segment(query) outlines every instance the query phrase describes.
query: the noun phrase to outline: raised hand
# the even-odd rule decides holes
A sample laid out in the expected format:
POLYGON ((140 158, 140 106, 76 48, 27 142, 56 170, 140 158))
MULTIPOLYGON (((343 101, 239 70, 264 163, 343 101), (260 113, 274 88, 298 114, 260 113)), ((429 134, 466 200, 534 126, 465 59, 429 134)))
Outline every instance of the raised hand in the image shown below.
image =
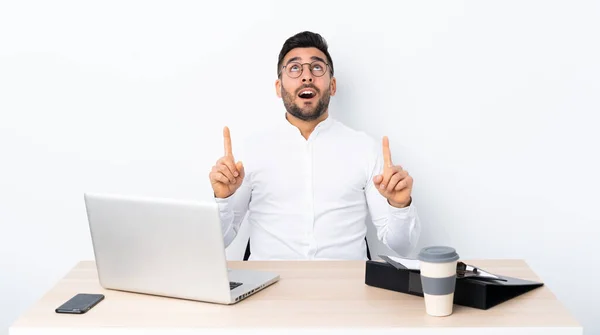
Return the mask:
POLYGON ((209 178, 216 198, 226 198, 232 195, 239 188, 243 181, 245 175, 243 165, 241 161, 235 162, 232 151, 232 148, 230 132, 228 127, 224 127, 223 131, 224 145, 224 156, 220 158, 212 168, 209 174, 209 178))
POLYGON ((377 188, 382 196, 384 196, 392 206, 401 208, 409 206, 411 202, 411 195, 413 183, 413 178, 399 165, 393 165, 391 157, 391 153, 389 147, 389 139, 384 135, 382 145, 384 162, 383 173, 374 177, 373 180, 374 184, 377 188))

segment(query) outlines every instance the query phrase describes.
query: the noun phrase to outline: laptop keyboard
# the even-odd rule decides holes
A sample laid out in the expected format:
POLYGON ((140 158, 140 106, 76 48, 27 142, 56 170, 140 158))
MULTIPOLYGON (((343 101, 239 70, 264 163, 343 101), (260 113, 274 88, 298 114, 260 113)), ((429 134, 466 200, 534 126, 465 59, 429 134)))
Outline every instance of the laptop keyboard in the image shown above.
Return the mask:
POLYGON ((238 282, 231 282, 229 283, 230 285, 230 290, 232 290, 242 285, 242 283, 238 282))

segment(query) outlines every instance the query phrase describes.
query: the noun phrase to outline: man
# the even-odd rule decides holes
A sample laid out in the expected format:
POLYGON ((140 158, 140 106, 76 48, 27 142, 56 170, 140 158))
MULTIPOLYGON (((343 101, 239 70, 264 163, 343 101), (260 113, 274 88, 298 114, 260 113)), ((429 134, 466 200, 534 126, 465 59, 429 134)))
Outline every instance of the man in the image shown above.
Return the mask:
POLYGON ((251 260, 271 259, 366 259, 366 217, 370 214, 380 240, 399 254, 405 255, 412 251, 418 239, 421 227, 411 195, 413 179, 400 165, 393 165, 387 137, 379 144, 363 133, 351 129, 329 116, 328 106, 330 99, 337 92, 333 64, 326 41, 318 34, 303 32, 289 38, 282 47, 277 66, 276 94, 283 100, 286 111, 276 128, 262 132, 244 143, 244 163, 234 160, 229 129, 224 127, 225 155, 216 162, 209 175, 216 201, 219 206, 225 243, 229 245, 236 235, 246 213, 250 226, 251 260))

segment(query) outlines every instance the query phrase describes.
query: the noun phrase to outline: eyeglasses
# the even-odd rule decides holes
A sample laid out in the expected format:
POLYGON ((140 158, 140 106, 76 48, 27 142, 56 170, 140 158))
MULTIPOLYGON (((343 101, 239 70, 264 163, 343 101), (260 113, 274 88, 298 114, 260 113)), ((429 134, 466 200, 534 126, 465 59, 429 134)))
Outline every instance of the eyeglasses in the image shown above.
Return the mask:
POLYGON ((308 65, 311 72, 313 76, 317 77, 321 77, 327 72, 327 68, 328 64, 321 61, 315 61, 311 63, 306 63, 292 62, 284 66, 282 66, 282 70, 285 70, 285 73, 291 78, 297 78, 301 76, 303 72, 304 65, 308 65))

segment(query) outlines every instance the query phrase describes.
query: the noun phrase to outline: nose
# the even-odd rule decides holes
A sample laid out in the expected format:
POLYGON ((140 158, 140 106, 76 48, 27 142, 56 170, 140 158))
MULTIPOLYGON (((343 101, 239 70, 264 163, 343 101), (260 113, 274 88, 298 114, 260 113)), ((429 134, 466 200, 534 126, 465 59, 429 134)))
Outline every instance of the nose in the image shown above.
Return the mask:
POLYGON ((306 64, 304 64, 308 66, 302 70, 302 82, 305 83, 312 83, 313 81, 313 76, 310 69, 310 65, 306 64))

